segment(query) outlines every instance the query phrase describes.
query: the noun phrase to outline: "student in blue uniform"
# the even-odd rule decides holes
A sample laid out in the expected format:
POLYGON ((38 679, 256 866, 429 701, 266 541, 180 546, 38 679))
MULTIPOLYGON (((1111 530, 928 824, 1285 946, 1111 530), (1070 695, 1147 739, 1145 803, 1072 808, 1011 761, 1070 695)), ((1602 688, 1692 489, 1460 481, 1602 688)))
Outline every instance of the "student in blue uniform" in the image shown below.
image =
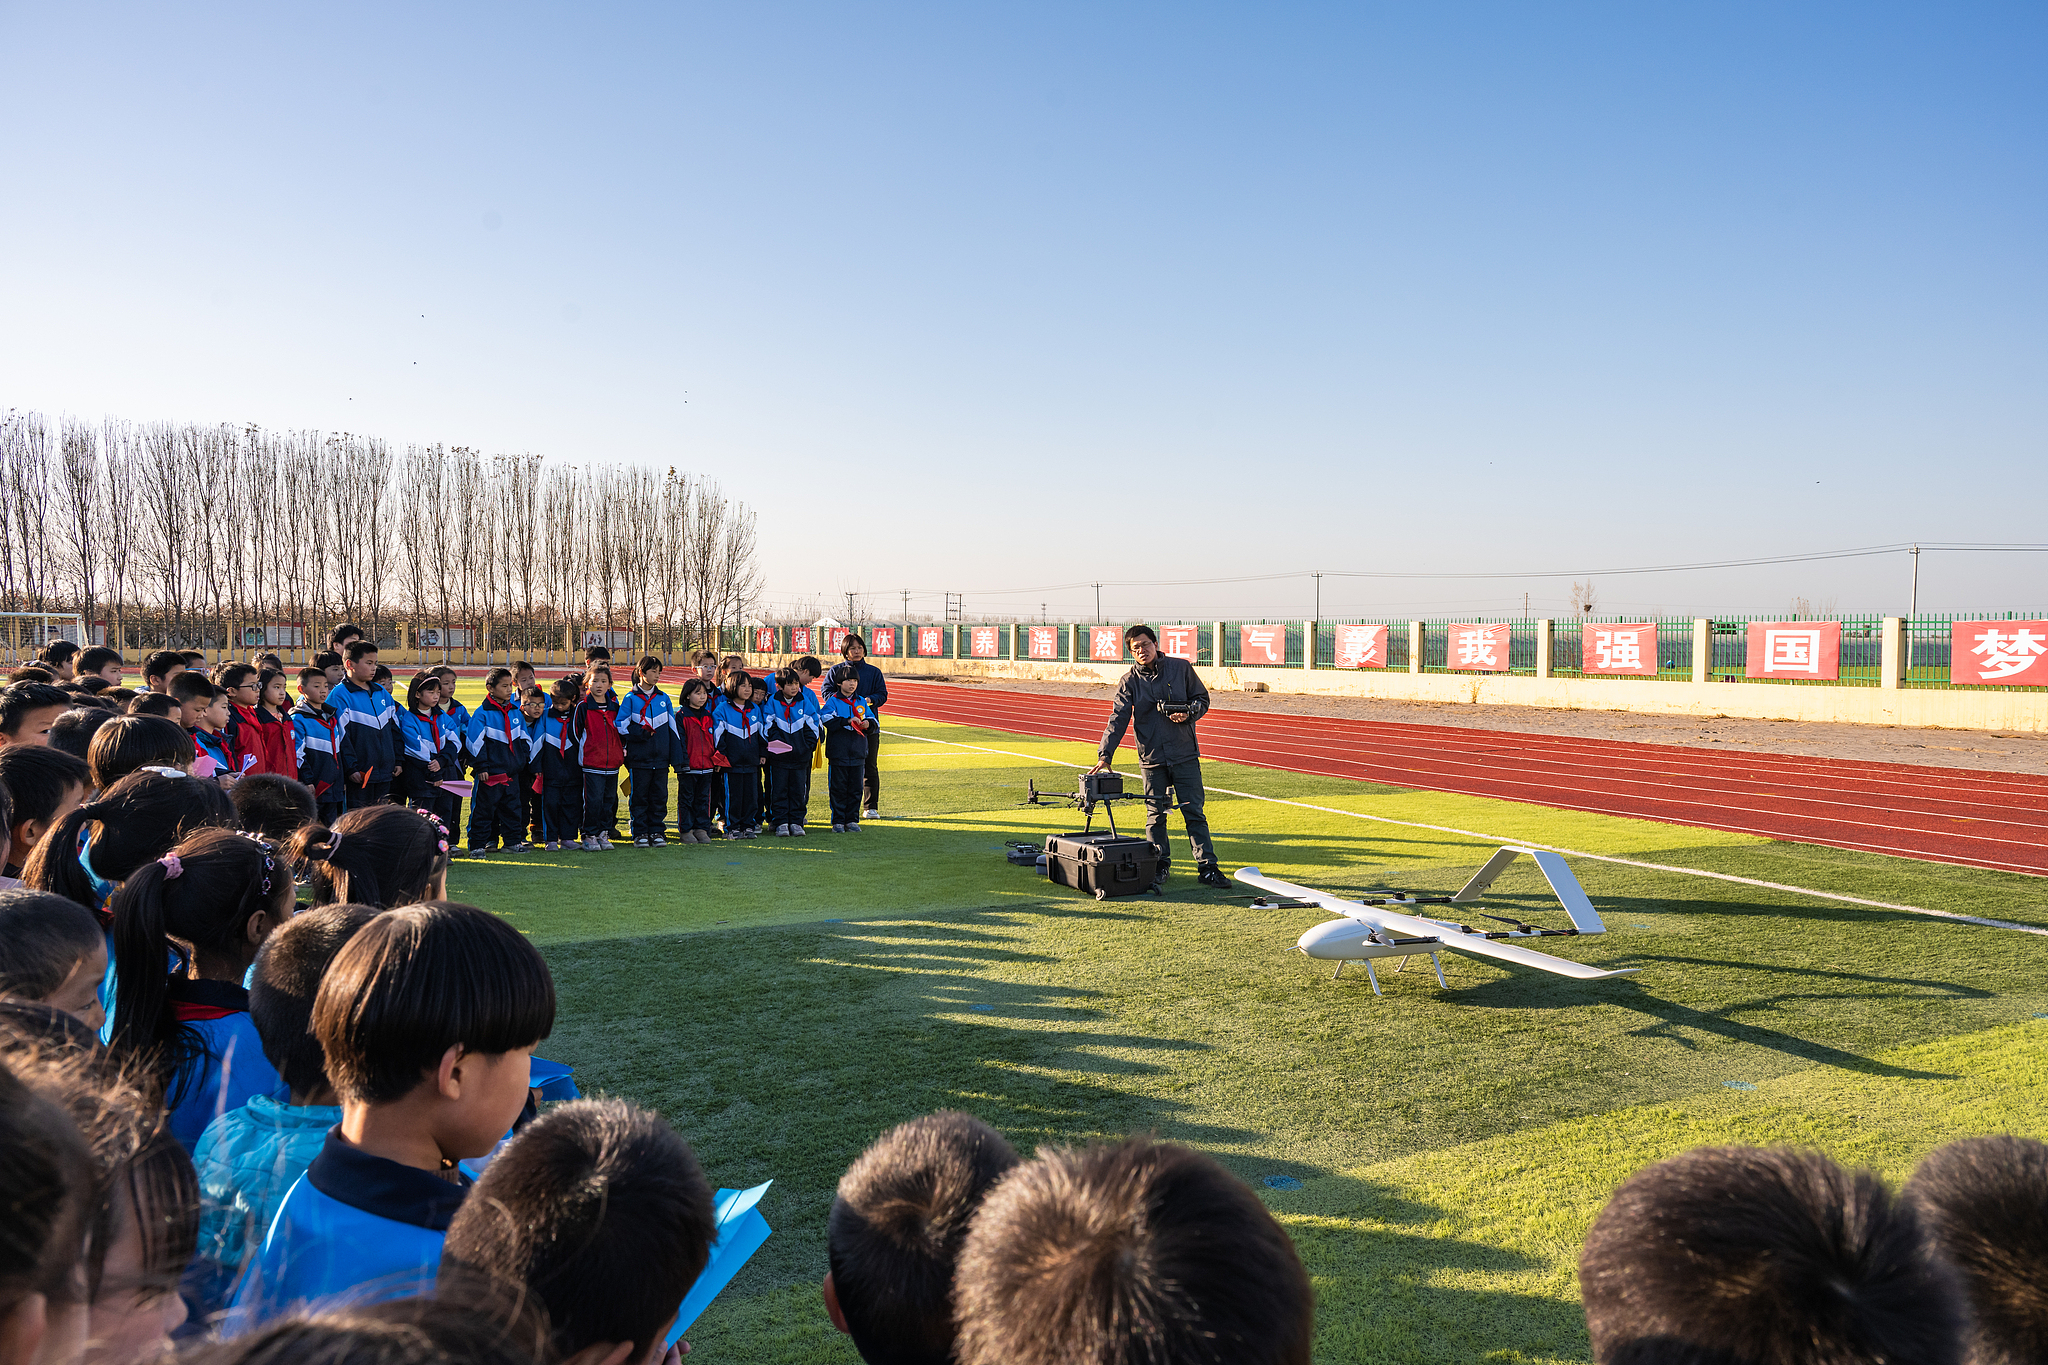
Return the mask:
POLYGON ((560 679, 554 684, 552 703, 542 715, 535 740, 537 755, 535 763, 542 786, 542 826, 548 850, 578 848, 583 815, 584 776, 573 726, 574 712, 582 691, 579 679, 573 676, 560 679))
POLYGON ((663 666, 661 658, 649 655, 639 660, 635 684, 618 705, 616 728, 623 741, 625 762, 630 774, 629 808, 631 834, 636 847, 662 847, 667 842, 663 832, 667 811, 668 770, 673 760, 674 709, 669 697, 658 687, 663 666))
POLYGON ((859 671, 849 663, 840 663, 826 675, 827 694, 822 706, 828 774, 828 791, 833 832, 860 832, 862 782, 875 723, 866 701, 857 693, 861 683, 859 671))
POLYGON ((531 1051, 552 1029, 556 1003, 553 983, 540 953, 517 930, 476 907, 440 902, 391 910, 372 920, 337 954, 319 985, 311 1019, 343 1116, 285 1199, 235 1297, 228 1330, 237 1332, 298 1305, 348 1293, 358 1298, 415 1294, 432 1283, 441 1261, 444 1235, 470 1183, 456 1163, 490 1153, 527 1103, 531 1051))
POLYGON ((448 779, 440 759, 445 743, 440 707, 442 684, 437 673, 421 669, 408 683, 404 709, 398 713, 403 768, 399 786, 406 805, 437 814, 445 793, 435 784, 448 779))
POLYGON ((810 791, 811 761, 822 735, 823 719, 816 699, 804 685, 805 680, 795 668, 785 668, 775 675, 778 692, 763 708, 766 736, 766 765, 769 794, 767 825, 776 835, 795 836, 803 835, 810 791))
POLYGON ((301 669, 298 676, 300 698, 290 712, 299 780, 314 791, 318 821, 330 825, 344 810, 344 780, 339 759, 339 714, 326 701, 330 688, 324 670, 311 666, 301 669))
POLYGON ((715 746, 725 761, 725 835, 729 839, 758 837, 760 821, 760 770, 765 751, 764 718, 752 677, 741 669, 728 674, 724 696, 714 710, 713 735, 715 746))
POLYGON ((469 718, 466 746, 474 783, 467 844, 472 853, 489 852, 502 840, 506 851, 522 851, 528 847, 522 834, 523 810, 517 780, 526 763, 529 742, 521 709, 515 699, 513 675, 509 669, 497 666, 486 677, 487 697, 469 718))
POLYGON ((248 1015, 248 994, 242 983, 265 937, 290 916, 295 884, 285 860, 268 841, 238 832, 208 829, 180 841, 169 853, 140 867, 122 883, 111 903, 116 987, 110 1044, 152 1068, 164 1085, 169 1131, 189 1152, 215 1115, 279 1089, 280 1080, 248 1015))
MULTIPOLYGON (((458 678, 454 667, 444 664, 432 669, 442 681, 441 706, 443 732, 451 740, 443 752, 444 780, 462 780, 467 768, 466 737, 471 711, 456 697, 458 678)), ((450 831, 462 830, 462 799, 458 794, 443 792, 442 803, 434 812, 450 831)))
POLYGON ((400 760, 397 706, 390 693, 374 684, 379 665, 374 643, 357 638, 346 647, 346 674, 327 698, 338 714, 338 755, 345 779, 345 802, 349 809, 385 803, 400 760))

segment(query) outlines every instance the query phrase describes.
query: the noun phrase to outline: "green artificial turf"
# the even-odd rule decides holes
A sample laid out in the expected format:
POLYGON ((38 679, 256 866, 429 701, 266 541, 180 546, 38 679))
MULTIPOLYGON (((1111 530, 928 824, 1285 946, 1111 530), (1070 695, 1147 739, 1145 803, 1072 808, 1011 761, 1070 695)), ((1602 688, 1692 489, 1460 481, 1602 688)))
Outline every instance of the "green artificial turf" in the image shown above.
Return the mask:
MULTIPOLYGON (((1616 1183, 1645 1162, 1700 1142, 1804 1142, 1900 1175, 1928 1148, 1963 1132, 2048 1130, 2048 1096, 2035 1072, 2048 1000, 2042 938, 1615 863, 1573 861, 1611 933, 1558 946, 1558 954, 1641 974, 1583 984, 1446 953, 1447 992, 1418 959, 1376 998, 1356 965, 1341 977, 1291 951, 1319 911, 1262 907, 1177 876, 1164 899, 1084 900, 1002 860, 1003 843, 1079 826, 1076 812, 1021 806, 1028 780, 1069 789, 1085 746, 892 718, 884 752, 886 818, 848 835, 641 850, 509 855, 456 865, 450 894, 505 914, 543 946, 561 991, 561 1018, 542 1055, 574 1063, 585 1093, 615 1093, 658 1108, 689 1138, 718 1184, 778 1183, 761 1206, 776 1234, 691 1331, 695 1360, 855 1361, 818 1304, 825 1218, 839 1172, 883 1128, 937 1107, 969 1108, 1025 1149, 1147 1130, 1209 1150, 1256 1187, 1294 1235, 1318 1288, 1319 1358, 1406 1361, 1587 1359, 1572 1270, 1585 1226, 1616 1183)), ((1211 763, 1211 814, 1223 860, 1331 891, 1455 889, 1496 845, 1418 823, 2003 919, 2048 923, 2041 880, 1544 808, 1211 763)), ((1564 924, 1535 869, 1518 864, 1495 884, 1500 912, 1564 924)))

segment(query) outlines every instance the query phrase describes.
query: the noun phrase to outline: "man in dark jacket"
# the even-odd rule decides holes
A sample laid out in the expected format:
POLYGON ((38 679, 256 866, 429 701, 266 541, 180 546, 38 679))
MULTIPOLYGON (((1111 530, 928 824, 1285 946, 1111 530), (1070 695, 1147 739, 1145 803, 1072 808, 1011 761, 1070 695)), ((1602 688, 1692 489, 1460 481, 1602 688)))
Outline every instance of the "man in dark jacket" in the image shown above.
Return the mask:
POLYGON ((1208 709, 1210 696, 1190 663, 1159 651, 1156 633, 1147 625, 1133 625, 1124 632, 1126 641, 1139 663, 1121 679, 1093 772, 1108 771, 1127 728, 1134 724, 1147 808, 1147 837, 1160 854, 1156 885, 1165 881, 1171 859, 1166 816, 1177 798, 1202 883, 1223 888, 1232 886, 1217 864, 1204 809, 1205 796, 1194 724, 1208 709))
POLYGON ((863 818, 879 818, 879 748, 881 709, 888 701, 886 682, 880 670, 866 661, 865 639, 857 632, 849 631, 843 641, 841 651, 845 661, 855 669, 859 680, 856 696, 868 703, 874 718, 866 733, 867 745, 864 770, 863 818))

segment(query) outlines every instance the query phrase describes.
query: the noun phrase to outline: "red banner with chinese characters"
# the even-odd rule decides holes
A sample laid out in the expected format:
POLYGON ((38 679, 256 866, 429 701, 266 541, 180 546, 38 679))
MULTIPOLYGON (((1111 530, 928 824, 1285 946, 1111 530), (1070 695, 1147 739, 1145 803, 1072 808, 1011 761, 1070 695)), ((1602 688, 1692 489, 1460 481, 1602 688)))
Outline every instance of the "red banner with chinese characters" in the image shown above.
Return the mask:
POLYGON ((1094 661, 1118 662, 1123 659, 1122 633, 1119 628, 1112 626, 1096 626, 1089 629, 1089 658, 1094 661))
POLYGON ((1162 653, 1191 662, 1196 660, 1199 647, 1199 628, 1195 626, 1179 625, 1159 627, 1159 646, 1162 653))
POLYGON ((1453 670, 1508 671, 1511 627, 1508 623, 1493 624, 1453 624, 1448 627, 1446 667, 1453 670))
POLYGON ((1240 664, 1244 666, 1280 666, 1286 663, 1286 626, 1282 624, 1242 624, 1238 627, 1240 664))
POLYGON ((813 628, 808 626, 793 626, 790 632, 791 652, 801 655, 810 653, 813 647, 812 640, 813 628))
POLYGON ((2048 620, 2008 621, 1952 622, 1950 674, 1951 684, 2005 686, 2048 686, 2048 620))
POLYGON ((832 627, 829 632, 829 650, 835 654, 843 654, 843 647, 846 637, 851 633, 849 628, 841 627, 832 627))
POLYGON ((1058 658, 1058 645, 1057 636, 1059 628, 1047 626, 1029 627, 1027 645, 1029 658, 1035 659, 1052 660, 1058 658))
POLYGON ((1334 663, 1336 667, 1353 669, 1386 667, 1388 651, 1389 629, 1385 624, 1375 625, 1338 625, 1335 629, 1334 663))
POLYGON ((868 645, 868 653, 879 656, 892 657, 897 653, 897 630, 892 626, 876 626, 870 630, 868 645))
POLYGON ((755 634, 755 653, 776 653, 776 633, 774 628, 769 626, 756 627, 755 634))
POLYGON ((970 656, 976 658, 999 658, 998 641, 998 628, 985 626, 972 627, 969 632, 970 642, 970 656))
POLYGON ((941 657, 944 651, 943 627, 927 626, 917 628, 917 640, 916 647, 918 655, 922 657, 941 657))
POLYGON ((1752 622, 1747 625, 1746 676, 1750 678, 1801 678, 1811 680, 1837 680, 1839 675, 1840 622, 1752 622))
POLYGON ((1582 627, 1582 673, 1654 675, 1658 672, 1658 630, 1653 624, 1603 625, 1589 623, 1582 627))

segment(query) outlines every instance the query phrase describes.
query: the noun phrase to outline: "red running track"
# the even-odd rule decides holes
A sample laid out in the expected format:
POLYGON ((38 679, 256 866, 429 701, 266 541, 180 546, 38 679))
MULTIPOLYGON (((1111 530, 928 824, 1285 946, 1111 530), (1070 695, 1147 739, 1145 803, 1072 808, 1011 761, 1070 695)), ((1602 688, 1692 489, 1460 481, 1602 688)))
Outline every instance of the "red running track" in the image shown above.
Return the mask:
MULTIPOLYGON (((1218 709, 1199 722, 1205 757, 1262 767, 1720 829, 1770 838, 2048 876, 2048 776, 1703 749, 1571 737, 1218 709)), ((1087 698, 932 684, 891 678, 889 710, 897 714, 982 728, 1096 744, 1106 721, 1109 703, 1087 698)))

